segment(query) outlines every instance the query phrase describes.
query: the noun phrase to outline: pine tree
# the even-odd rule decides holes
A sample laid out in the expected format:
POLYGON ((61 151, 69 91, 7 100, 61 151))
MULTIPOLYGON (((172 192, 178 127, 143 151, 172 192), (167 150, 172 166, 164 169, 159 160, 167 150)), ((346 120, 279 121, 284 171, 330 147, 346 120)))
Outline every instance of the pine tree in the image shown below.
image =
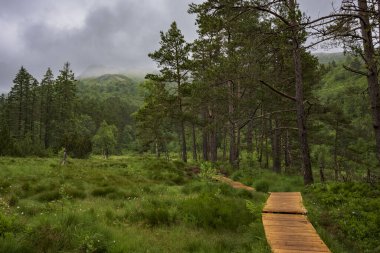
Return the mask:
POLYGON ((53 106, 54 92, 54 77, 52 72, 50 68, 48 68, 41 82, 40 93, 41 100, 40 109, 40 116, 41 114, 40 121, 40 139, 44 144, 44 148, 48 148, 50 145, 51 123, 53 116, 54 110, 53 106))
POLYGON ((147 75, 148 80, 149 79, 166 82, 170 87, 170 83, 174 83, 176 85, 175 92, 177 103, 177 109, 173 113, 173 118, 177 119, 178 123, 179 133, 181 141, 181 148, 182 160, 186 162, 187 158, 186 133, 185 128, 185 119, 184 115, 185 107, 184 100, 187 83, 189 68, 189 59, 190 45, 186 43, 184 37, 178 28, 176 22, 172 22, 170 28, 166 33, 162 32, 160 34, 161 39, 160 44, 161 46, 159 50, 149 54, 150 58, 157 62, 158 66, 160 69, 160 75, 147 75))
POLYGON ((54 89, 54 107, 55 111, 54 122, 54 132, 55 144, 54 144, 56 148, 67 147, 70 143, 71 138, 71 134, 73 133, 75 113, 76 93, 76 82, 73 71, 70 69, 70 65, 67 61, 63 67, 55 82, 54 89))
POLYGON ((14 85, 11 90, 9 94, 9 98, 10 130, 11 136, 19 139, 23 139, 30 130, 30 107, 31 87, 34 79, 23 66, 22 66, 13 81, 14 85))

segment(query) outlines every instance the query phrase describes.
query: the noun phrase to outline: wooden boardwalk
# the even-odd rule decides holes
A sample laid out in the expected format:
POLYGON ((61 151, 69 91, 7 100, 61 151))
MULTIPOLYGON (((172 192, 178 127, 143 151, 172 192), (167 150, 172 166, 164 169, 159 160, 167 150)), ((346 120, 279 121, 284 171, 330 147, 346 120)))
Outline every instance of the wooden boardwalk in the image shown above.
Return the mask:
POLYGON ((263 213, 273 213, 294 214, 305 214, 308 212, 305 208, 302 203, 302 197, 300 192, 278 192, 274 193, 271 193, 270 197, 269 197, 263 210, 263 213))
POLYGON ((263 210, 262 220, 266 236, 273 253, 325 253, 330 251, 323 241, 320 238, 313 226, 308 220, 306 214, 306 210, 302 203, 302 195, 298 192, 292 193, 271 193, 263 210))

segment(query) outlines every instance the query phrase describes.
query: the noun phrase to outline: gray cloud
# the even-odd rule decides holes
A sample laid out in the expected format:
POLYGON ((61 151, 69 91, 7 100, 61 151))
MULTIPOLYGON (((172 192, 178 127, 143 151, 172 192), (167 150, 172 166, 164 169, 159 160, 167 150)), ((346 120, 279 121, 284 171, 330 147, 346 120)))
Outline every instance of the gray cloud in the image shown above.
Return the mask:
POLYGON ((158 47, 160 30, 167 30, 172 21, 176 20, 188 40, 195 39, 194 17, 187 14, 188 5, 190 1, 154 0, 142 0, 114 1, 110 4, 99 4, 89 4, 90 1, 84 1, 76 7, 83 9, 76 14, 82 17, 76 18, 71 22, 58 12, 58 17, 54 17, 54 11, 75 4, 76 0, 60 1, 61 6, 52 5, 43 0, 31 1, 1 0, 2 6, 0 13, 0 23, 5 25, 5 38, 8 42, 0 43, 0 91, 7 91, 10 87, 17 70, 23 65, 35 76, 40 78, 49 66, 57 73, 65 61, 69 61, 77 75, 91 65, 102 65, 122 71, 130 71, 134 72, 154 69, 155 65, 148 59, 147 54, 158 47))
MULTIPOLYGON (((69 61, 75 73, 79 76, 89 65, 101 65, 116 71, 137 72, 150 71, 154 69, 155 65, 146 55, 158 47, 160 29, 166 31, 172 21, 176 20, 186 39, 190 41, 196 37, 195 18, 187 13, 188 5, 192 2, 202 2, 202 0, 115 0, 111 1, 95 0, 71 0, 59 1, 37 0, 0 0, 0 25, 2 29, 2 38, 0 42, 0 92, 8 91, 17 72, 21 65, 25 66, 39 80, 49 66, 57 73, 65 61, 69 61)), ((328 0, 317 1, 313 0, 301 0, 302 9, 309 8, 314 13, 318 8, 328 10, 329 4, 318 6, 322 2, 332 2, 328 0)))

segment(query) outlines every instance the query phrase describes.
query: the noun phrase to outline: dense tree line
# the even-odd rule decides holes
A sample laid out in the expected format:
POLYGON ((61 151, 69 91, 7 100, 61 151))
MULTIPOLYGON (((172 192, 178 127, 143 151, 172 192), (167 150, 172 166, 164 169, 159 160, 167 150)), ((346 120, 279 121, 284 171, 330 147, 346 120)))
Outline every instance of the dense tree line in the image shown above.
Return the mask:
POLYGON ((302 14, 295 0, 267 1, 210 0, 200 4, 190 4, 189 13, 197 15, 198 39, 188 44, 174 21, 167 32, 161 32, 160 49, 148 55, 157 63, 160 73, 147 75, 146 87, 148 92, 144 105, 136 115, 138 122, 138 133, 144 143, 159 155, 177 149, 183 161, 187 160, 188 147, 191 147, 194 160, 200 159, 213 161, 227 160, 237 169, 244 156, 263 167, 271 167, 277 172, 298 168, 303 175, 305 184, 313 183, 312 163, 319 166, 321 180, 325 179, 326 158, 336 162, 328 164, 336 179, 347 178, 350 170, 378 172, 378 163, 373 161, 373 155, 377 152, 374 144, 377 134, 377 102, 379 89, 377 63, 378 44, 374 42, 374 35, 378 36, 379 18, 377 1, 343 1, 342 8, 331 15, 313 20, 302 14), (347 102, 352 108, 359 106, 349 113, 345 105, 333 103, 330 97, 337 96, 343 99, 348 91, 342 90, 337 94, 322 94, 326 86, 321 81, 323 76, 331 75, 333 69, 319 64, 317 58, 309 53, 306 40, 313 35, 316 43, 334 40, 345 45, 348 52, 363 56, 363 60, 353 58, 347 62, 353 67, 344 65, 346 70, 367 76, 369 96, 347 102), (349 144, 361 136, 363 145, 350 151, 343 139, 350 139, 349 144), (363 119, 354 129, 347 129, 354 124, 353 114, 363 119), (372 133, 362 133, 372 124, 374 125, 372 133), (369 108, 372 108, 372 123, 367 118, 369 108), (331 139, 331 129, 337 134, 331 139), (369 161, 364 166, 363 159, 369 161))
POLYGON ((90 79, 77 81, 70 67, 69 63, 65 63, 59 74, 55 79, 50 67, 46 72, 40 83, 22 66, 15 78, 10 92, 6 95, 1 95, 0 106, 0 155, 13 155, 17 156, 34 155, 43 156, 55 153, 65 148, 71 156, 80 158, 87 157, 92 151, 104 154, 107 158, 110 153, 120 152, 126 148, 133 148, 134 134, 132 127, 132 119, 130 114, 136 110, 137 106, 127 98, 126 100, 124 95, 134 89, 135 84, 124 76, 103 76, 98 78, 109 81, 103 84, 103 88, 107 91, 97 91, 95 79, 90 79), (108 128, 113 130, 110 136, 108 128))

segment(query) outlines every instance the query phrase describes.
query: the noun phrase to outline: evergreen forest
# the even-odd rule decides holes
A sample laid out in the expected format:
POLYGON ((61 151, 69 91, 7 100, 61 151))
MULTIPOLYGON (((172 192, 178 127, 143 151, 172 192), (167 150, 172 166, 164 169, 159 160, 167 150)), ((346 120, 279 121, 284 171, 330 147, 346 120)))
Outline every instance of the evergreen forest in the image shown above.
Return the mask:
POLYGON ((23 65, 15 74, 9 92, 0 95, 0 252, 273 252, 263 227, 261 213, 271 192, 301 192, 310 222, 332 252, 380 252, 380 30, 380 0, 344 0, 329 15, 313 18, 301 11, 296 0, 206 0, 188 5, 188 14, 196 17, 197 39, 188 42, 175 20, 163 31, 157 31, 158 45, 146 55, 158 68, 140 77, 123 74, 108 74, 90 77, 77 76, 67 61, 56 74, 48 67, 41 80, 37 80, 23 65), (254 190, 234 189, 219 177, 240 182, 254 190), (337 53, 315 53, 317 46, 342 49, 337 53))

